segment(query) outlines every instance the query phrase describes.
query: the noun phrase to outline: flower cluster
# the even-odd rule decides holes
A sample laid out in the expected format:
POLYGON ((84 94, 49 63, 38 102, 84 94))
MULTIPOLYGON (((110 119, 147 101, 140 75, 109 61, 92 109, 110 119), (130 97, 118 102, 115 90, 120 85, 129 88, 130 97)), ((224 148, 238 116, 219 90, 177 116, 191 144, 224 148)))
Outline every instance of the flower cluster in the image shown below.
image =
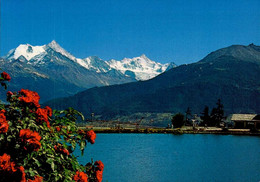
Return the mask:
POLYGON ((15 163, 10 161, 10 159, 11 157, 5 153, 1 156, 0 157, 0 170, 3 171, 10 172, 14 172, 16 171, 15 167, 15 163))
POLYGON ((11 162, 11 157, 5 153, 1 156, 0 157, 0 177, 1 175, 3 179, 0 180, 7 181, 13 181, 26 182, 26 178, 25 177, 26 175, 24 171, 24 167, 22 166, 15 166, 17 165, 13 162, 11 162))
POLYGON ((0 133, 6 133, 8 131, 9 125, 7 121, 6 120, 6 116, 3 114, 5 114, 5 110, 1 110, 0 113, 0 133))
MULTIPOLYGON (((26 176, 25 171, 23 166, 18 166, 13 162, 11 162, 11 156, 5 153, 1 156, 0 157, 0 176, 2 177, 1 181, 13 181, 22 182, 26 182, 26 176)), ((35 179, 33 180, 28 179, 28 182, 42 182, 43 180, 43 178, 39 176, 35 176, 35 179)))
POLYGON ((79 182, 88 182, 88 179, 87 174, 86 174, 83 172, 81 172, 77 171, 73 178, 74 181, 79 182))
MULTIPOLYGON (((79 146, 82 153, 83 154, 87 141, 94 145, 96 137, 94 130, 85 132, 78 129, 76 122, 80 117, 84 120, 83 115, 72 108, 61 111, 53 110, 49 107, 41 108, 39 101, 40 98, 37 92, 22 89, 18 92, 12 92, 10 91, 6 92, 7 100, 10 104, 0 104, 0 181, 21 182, 42 182, 43 180, 52 181, 63 181, 90 182, 100 182, 102 179, 102 174, 104 166, 102 162, 98 161, 94 164, 93 162, 86 166, 79 163, 73 153, 79 146)), ((10 81, 11 76, 3 71, 0 78, 0 84, 6 88, 6 81, 10 81)))
POLYGON ((10 75, 8 73, 4 72, 2 72, 1 74, 1 78, 2 77, 4 81, 10 81, 11 79, 10 75))
MULTIPOLYGON (((19 91, 18 100, 21 104, 21 105, 30 107, 31 111, 30 109, 31 112, 36 114, 36 121, 42 124, 42 123, 46 123, 47 127, 50 128, 50 124, 49 119, 52 115, 52 109, 48 106, 47 106, 44 108, 40 108, 39 100, 40 98, 37 92, 32 91, 24 89, 21 89, 21 91, 19 91)), ((11 91, 7 92, 7 100, 11 101, 11 97, 14 95, 11 91)))
POLYGON ((95 167, 96 169, 95 173, 97 181, 100 182, 102 181, 104 166, 104 165, 101 161, 97 161, 94 163, 96 167, 95 167))
POLYGON ((49 119, 47 118, 52 116, 52 109, 50 107, 46 106, 45 108, 37 108, 36 113, 37 117, 37 121, 43 123, 41 122, 45 122, 46 123, 48 128, 50 128, 50 124, 48 120, 49 119))
POLYGON ((23 104, 38 108, 40 107, 39 102, 40 97, 37 92, 32 91, 24 89, 21 89, 21 91, 19 91, 19 94, 22 96, 18 98, 23 104))
POLYGON ((54 148, 57 153, 60 153, 65 155, 69 155, 69 151, 66 149, 60 144, 56 145, 55 144, 54 148))
POLYGON ((96 135, 94 131, 92 130, 86 132, 86 137, 87 141, 91 143, 92 144, 94 144, 95 143, 96 135))
POLYGON ((40 140, 41 140, 41 136, 38 134, 40 133, 38 133, 34 131, 34 132, 29 129, 23 129, 19 131, 21 132, 20 133, 19 136, 21 140, 24 145, 24 149, 27 150, 38 151, 40 149, 41 145, 40 140))

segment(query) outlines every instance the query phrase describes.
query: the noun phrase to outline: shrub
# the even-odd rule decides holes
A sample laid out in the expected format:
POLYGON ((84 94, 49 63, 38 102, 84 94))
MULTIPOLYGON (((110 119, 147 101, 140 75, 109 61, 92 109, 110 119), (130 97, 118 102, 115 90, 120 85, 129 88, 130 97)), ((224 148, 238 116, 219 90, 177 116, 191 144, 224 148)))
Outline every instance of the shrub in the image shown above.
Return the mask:
POLYGON ((180 113, 178 113, 174 115, 171 121, 172 121, 172 123, 174 127, 175 128, 179 128, 183 126, 185 122, 184 119, 184 115, 180 113))
MULTIPOLYGON (((101 161, 91 162, 84 166, 79 163, 73 153, 78 145, 83 155, 87 141, 94 145, 96 134, 92 131, 79 131, 76 125, 76 121, 80 118, 84 119, 81 113, 71 108, 61 111, 53 110, 49 107, 41 108, 39 101, 40 97, 37 93, 29 90, 21 89, 18 93, 7 92, 7 100, 10 104, 0 105, 0 181, 38 182, 43 181, 76 181, 80 182, 95 181, 102 181, 102 175, 104 166, 101 161)), ((6 81, 10 81, 11 77, 7 73, 3 72, 0 79, 1 85, 6 87, 6 81)))

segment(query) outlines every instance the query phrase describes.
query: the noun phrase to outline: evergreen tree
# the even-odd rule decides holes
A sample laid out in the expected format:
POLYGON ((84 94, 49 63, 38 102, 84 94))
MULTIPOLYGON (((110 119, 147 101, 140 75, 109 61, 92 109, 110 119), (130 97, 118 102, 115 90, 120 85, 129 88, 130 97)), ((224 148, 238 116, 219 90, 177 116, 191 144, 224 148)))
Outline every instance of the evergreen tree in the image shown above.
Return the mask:
POLYGON ((191 124, 191 119, 192 115, 190 107, 188 107, 185 113, 185 123, 189 125, 191 124))
POLYGON ((216 102, 217 107, 212 109, 211 116, 212 126, 220 126, 220 124, 222 120, 223 118, 224 120, 224 108, 223 104, 222 104, 220 99, 218 99, 217 104, 216 102))
POLYGON ((202 113, 201 112, 202 116, 200 118, 203 120, 202 125, 207 126, 205 125, 209 126, 210 124, 209 123, 210 121, 209 108, 210 107, 206 106, 205 107, 202 113))

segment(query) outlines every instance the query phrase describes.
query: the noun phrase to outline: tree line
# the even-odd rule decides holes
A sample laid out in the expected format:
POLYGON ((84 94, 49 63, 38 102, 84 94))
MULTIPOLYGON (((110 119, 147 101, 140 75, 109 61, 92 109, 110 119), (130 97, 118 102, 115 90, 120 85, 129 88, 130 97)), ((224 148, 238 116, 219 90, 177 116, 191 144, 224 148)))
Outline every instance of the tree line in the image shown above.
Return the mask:
POLYGON ((180 113, 178 113, 173 116, 171 121, 174 128, 179 128, 183 126, 183 125, 192 126, 195 119, 200 119, 200 121, 198 124, 201 126, 215 126, 220 127, 222 121, 226 118, 224 115, 224 106, 219 98, 216 104, 216 107, 212 108, 211 112, 209 111, 209 107, 207 106, 205 106, 203 111, 199 114, 201 115, 197 117, 199 118, 194 118, 194 116, 192 114, 190 107, 188 107, 184 114, 180 113))

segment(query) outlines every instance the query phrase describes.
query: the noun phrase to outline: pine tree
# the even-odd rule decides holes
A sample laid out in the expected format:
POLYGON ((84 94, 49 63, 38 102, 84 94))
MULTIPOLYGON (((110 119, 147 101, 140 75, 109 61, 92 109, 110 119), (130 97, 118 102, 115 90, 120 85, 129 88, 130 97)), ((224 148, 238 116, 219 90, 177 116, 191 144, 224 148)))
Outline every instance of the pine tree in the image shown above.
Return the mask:
POLYGON ((218 99, 217 104, 216 102, 217 107, 212 109, 211 116, 212 125, 215 126, 220 126, 221 121, 224 119, 224 108, 223 104, 222 104, 220 99, 218 99))
POLYGON ((210 107, 206 106, 205 107, 202 113, 201 112, 202 116, 200 117, 203 121, 203 123, 201 123, 205 126, 209 126, 210 124, 209 125, 210 119, 209 112, 209 108, 210 107))
POLYGON ((185 123, 187 124, 191 124, 191 118, 192 116, 190 107, 188 107, 185 113, 185 123))

